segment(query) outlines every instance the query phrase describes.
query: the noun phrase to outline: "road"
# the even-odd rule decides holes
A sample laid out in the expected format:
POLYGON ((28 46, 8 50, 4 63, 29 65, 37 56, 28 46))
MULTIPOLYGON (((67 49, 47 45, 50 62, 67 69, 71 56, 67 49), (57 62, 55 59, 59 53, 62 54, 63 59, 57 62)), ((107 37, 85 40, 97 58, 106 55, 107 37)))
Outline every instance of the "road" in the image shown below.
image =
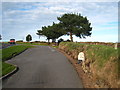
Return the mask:
POLYGON ((18 72, 17 72, 10 77, 4 80, 3 79, 2 85, 3 83, 3 88, 82 88, 82 84, 81 81, 78 76, 76 71, 75 71, 73 66, 72 66, 68 60, 64 55, 53 48, 52 48, 48 46, 37 46, 36 48, 32 48, 27 50, 21 54, 15 57, 8 61, 9 63, 17 65, 19 68, 18 72))
POLYGON ((3 43, 0 45, 0 49, 8 48, 8 47, 16 45, 17 44, 11 44, 7 43, 3 43))

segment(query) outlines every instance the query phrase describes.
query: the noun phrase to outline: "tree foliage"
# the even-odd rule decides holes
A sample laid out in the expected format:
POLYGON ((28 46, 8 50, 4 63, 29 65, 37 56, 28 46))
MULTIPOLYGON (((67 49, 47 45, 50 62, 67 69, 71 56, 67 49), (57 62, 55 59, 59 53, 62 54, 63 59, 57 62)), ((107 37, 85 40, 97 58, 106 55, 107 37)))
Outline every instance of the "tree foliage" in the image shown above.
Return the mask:
POLYGON ((32 37, 29 33, 26 37, 26 41, 29 42, 32 40, 32 37))
POLYGON ((53 25, 49 26, 46 26, 42 27, 42 30, 38 30, 36 34, 40 36, 41 35, 43 35, 47 37, 48 43, 51 38, 53 42, 54 41, 58 38, 63 35, 70 35, 71 42, 72 40, 73 42, 73 38, 72 35, 76 35, 77 37, 84 38, 87 36, 91 36, 92 27, 90 26, 91 24, 87 18, 88 17, 84 17, 80 15, 82 14, 75 14, 67 13, 69 14, 65 14, 60 17, 57 17, 57 18, 60 22, 57 24, 56 25, 53 21, 53 25))
POLYGON ((63 30, 65 30, 66 34, 69 35, 70 35, 71 42, 72 40, 73 42, 73 38, 72 35, 76 35, 77 37, 84 38, 87 36, 90 36, 91 34, 92 27, 90 27, 91 23, 88 22, 90 21, 86 19, 88 18, 81 16, 81 14, 71 14, 67 13, 69 14, 65 14, 60 17, 56 18, 59 20, 63 30))
POLYGON ((42 34, 42 30, 38 30, 36 34, 39 35, 39 38, 40 40, 40 36, 44 35, 42 34))
POLYGON ((49 26, 45 27, 47 26, 42 27, 42 30, 38 30, 38 34, 36 35, 43 35, 47 37, 48 43, 51 38, 53 42, 54 41, 58 38, 64 34, 64 31, 61 29, 60 24, 55 24, 54 21, 52 26, 49 26))
POLYGON ((0 40, 2 40, 2 35, 0 33, 0 40))

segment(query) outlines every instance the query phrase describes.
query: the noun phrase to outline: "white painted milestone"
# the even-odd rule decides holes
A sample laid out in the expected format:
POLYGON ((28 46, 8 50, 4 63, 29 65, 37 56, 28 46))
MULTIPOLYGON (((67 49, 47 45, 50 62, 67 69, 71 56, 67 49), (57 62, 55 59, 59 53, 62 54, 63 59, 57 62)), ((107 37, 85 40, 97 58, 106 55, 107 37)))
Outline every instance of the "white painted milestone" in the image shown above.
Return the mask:
POLYGON ((78 55, 78 60, 85 61, 85 57, 83 52, 80 52, 78 55))
POLYGON ((115 49, 117 49, 118 43, 115 43, 115 49))

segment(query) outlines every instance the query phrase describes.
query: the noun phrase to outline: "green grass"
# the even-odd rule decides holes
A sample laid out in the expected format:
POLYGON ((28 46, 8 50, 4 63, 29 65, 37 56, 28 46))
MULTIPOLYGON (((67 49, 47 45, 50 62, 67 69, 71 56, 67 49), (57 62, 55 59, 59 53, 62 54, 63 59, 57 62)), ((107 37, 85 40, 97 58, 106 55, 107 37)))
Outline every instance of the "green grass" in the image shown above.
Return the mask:
POLYGON ((118 84, 114 82, 118 82, 119 84, 118 78, 120 79, 120 77, 118 77, 118 72, 119 74, 120 72, 120 48, 117 49, 117 50, 113 47, 112 46, 100 45, 92 45, 79 43, 71 42, 62 42, 61 44, 60 42, 59 48, 63 50, 68 53, 69 52, 72 54, 70 55, 75 55, 74 51, 75 52, 79 52, 77 54, 82 51, 83 52, 85 53, 85 66, 89 73, 90 71, 91 73, 91 75, 95 76, 96 80, 103 80, 103 78, 105 82, 112 86, 113 84, 116 85, 118 84), (111 84, 109 83, 110 81, 111 83, 111 84))
POLYGON ((29 48, 30 48, 34 46, 23 45, 19 45, 17 46, 12 46, 8 48, 6 48, 2 50, 2 60, 4 61, 15 56, 16 55, 29 48))
POLYGON ((3 73, 0 72, 0 77, 5 75, 14 70, 16 67, 10 64, 3 62, 4 61, 5 61, 10 58, 11 58, 20 53, 29 48, 31 48, 35 46, 25 45, 19 45, 17 46, 12 46, 8 48, 2 49, 4 50, 0 50, 0 59, 2 59, 2 62, 1 60, 0 63, 0 71, 3 71, 1 72, 3 73))
POLYGON ((54 48, 58 48, 58 46, 51 46, 54 48))
POLYGON ((2 58, 2 49, 0 49, 0 61, 2 58))
MULTIPOLYGON (((118 68, 117 66, 118 70, 118 73, 120 73, 120 47, 118 50, 118 57, 119 61, 118 59, 118 66, 117 64, 118 68)), ((120 80, 120 75, 119 78, 120 80)))
POLYGON ((3 62, 0 61, 0 71, 3 71, 1 72, 0 73, 0 77, 5 75, 9 73, 15 69, 16 67, 7 63, 3 62))
POLYGON ((59 44, 61 45, 59 46, 66 46, 69 51, 74 50, 78 50, 79 52, 83 51, 87 52, 85 53, 87 58, 89 58, 93 62, 98 65, 99 68, 102 68, 107 61, 111 59, 111 57, 117 60, 113 60, 113 61, 117 61, 118 57, 117 59, 118 56, 118 49, 120 52, 120 48, 119 47, 116 51, 113 47, 109 46, 101 45, 92 45, 80 43, 68 42, 63 42, 59 44), (93 54, 95 55, 92 55, 93 54))
POLYGON ((115 50, 113 47, 101 45, 91 45, 87 50, 87 57, 93 60, 95 60, 95 63, 99 66, 97 67, 102 68, 104 66, 107 61, 111 60, 111 57, 117 60, 113 60, 113 61, 117 61, 118 57, 117 59, 118 53, 118 50, 115 50), (94 53, 94 56, 91 54, 94 53))

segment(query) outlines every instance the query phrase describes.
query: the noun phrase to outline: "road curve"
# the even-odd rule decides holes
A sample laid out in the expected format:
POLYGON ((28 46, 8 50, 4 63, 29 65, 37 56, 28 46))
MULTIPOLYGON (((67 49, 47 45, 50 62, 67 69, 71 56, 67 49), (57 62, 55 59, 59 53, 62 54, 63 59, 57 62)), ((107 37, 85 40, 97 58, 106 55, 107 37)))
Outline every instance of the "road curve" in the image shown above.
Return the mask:
POLYGON ((3 43, 0 45, 0 49, 3 49, 13 46, 18 44, 11 44, 7 43, 3 43))
POLYGON ((63 54, 55 50, 55 49, 48 46, 37 46, 36 48, 32 48, 27 50, 21 54, 15 57, 8 61, 8 62, 16 65, 19 67, 19 71, 15 73, 15 74, 8 78, 4 80, 3 79, 2 85, 3 83, 3 88, 82 88, 82 84, 81 81, 78 76, 76 70, 75 72, 74 68, 63 54))

